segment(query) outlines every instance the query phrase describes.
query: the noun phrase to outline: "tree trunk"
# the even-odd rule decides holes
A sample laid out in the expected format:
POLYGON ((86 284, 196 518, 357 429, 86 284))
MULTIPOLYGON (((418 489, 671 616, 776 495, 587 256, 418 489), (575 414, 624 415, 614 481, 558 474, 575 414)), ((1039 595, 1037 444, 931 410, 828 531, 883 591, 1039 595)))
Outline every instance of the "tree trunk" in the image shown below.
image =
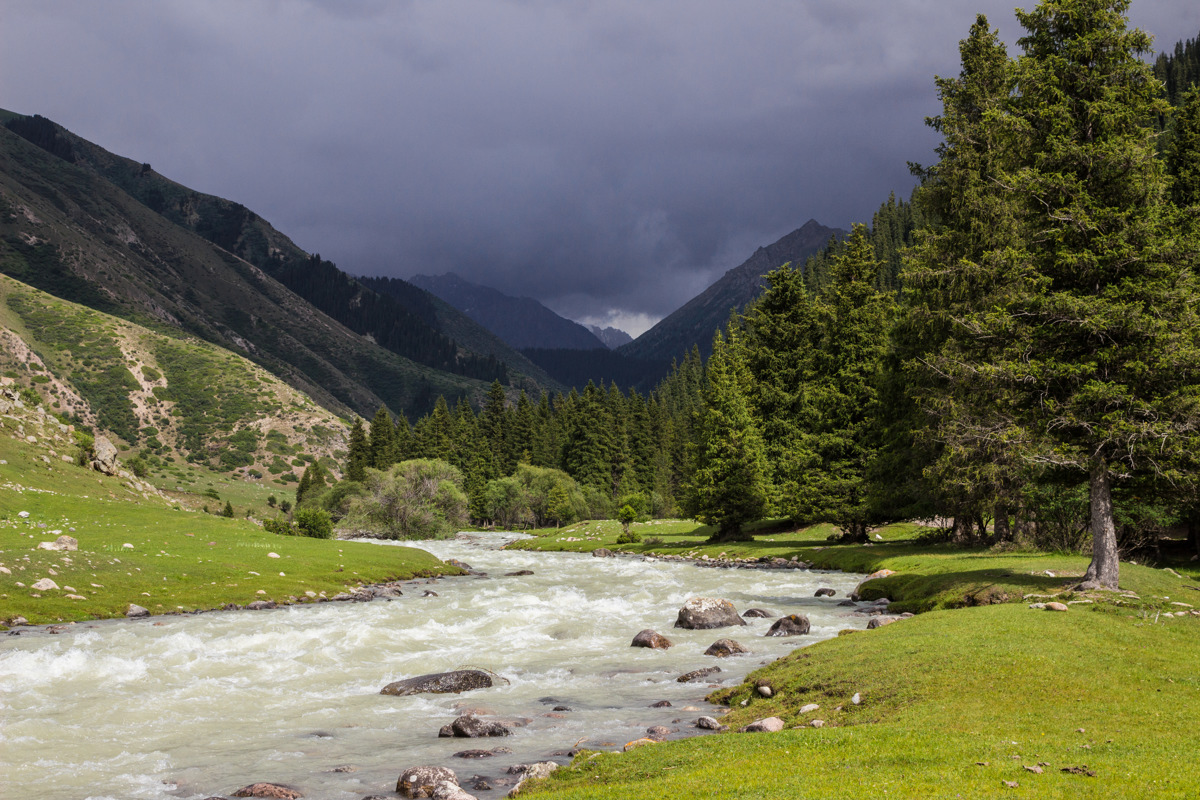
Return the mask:
POLYGON ((1106 463, 1098 456, 1093 459, 1090 480, 1090 505, 1093 546, 1093 558, 1084 577, 1084 583, 1099 588, 1114 590, 1118 589, 1119 557, 1112 505, 1109 470, 1106 463))
POLYGON ((1009 510, 1007 504, 1003 501, 997 501, 994 507, 993 539, 998 543, 1011 541, 1011 533, 1009 521, 1009 510))

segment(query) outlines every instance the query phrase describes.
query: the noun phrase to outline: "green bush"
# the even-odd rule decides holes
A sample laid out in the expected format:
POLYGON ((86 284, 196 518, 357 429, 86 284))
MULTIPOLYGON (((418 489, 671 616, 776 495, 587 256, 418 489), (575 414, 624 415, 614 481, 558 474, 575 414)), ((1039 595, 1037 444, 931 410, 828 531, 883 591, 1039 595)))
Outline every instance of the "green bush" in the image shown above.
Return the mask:
POLYGON ((417 539, 442 538, 450 535, 467 521, 467 499, 462 489, 463 477, 458 469, 441 460, 421 459, 398 463, 386 472, 368 469, 362 495, 351 500, 347 521, 349 526, 365 533, 387 539, 417 539))
POLYGON ((268 532, 280 535, 284 535, 293 536, 300 535, 299 529, 282 517, 272 519, 265 519, 263 522, 263 528, 268 532))
POLYGON ((327 539, 333 538, 333 526, 330 514, 322 509, 308 508, 302 508, 295 511, 295 520, 301 534, 310 538, 327 539))
POLYGON ((641 542, 641 536, 634 532, 626 531, 618 535, 615 543, 619 545, 624 544, 635 544, 641 542))

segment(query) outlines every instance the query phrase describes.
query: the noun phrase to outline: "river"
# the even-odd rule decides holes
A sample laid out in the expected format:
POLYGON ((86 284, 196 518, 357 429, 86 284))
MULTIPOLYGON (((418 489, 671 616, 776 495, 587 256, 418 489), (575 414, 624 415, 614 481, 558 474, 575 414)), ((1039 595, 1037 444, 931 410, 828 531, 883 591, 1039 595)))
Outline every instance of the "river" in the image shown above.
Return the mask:
MULTIPOLYGON (((691 736, 695 718, 718 711, 703 700, 708 683, 676 683, 679 674, 705 666, 721 665, 723 683, 734 683, 759 665, 848 628, 864 628, 867 620, 838 605, 862 576, 802 570, 709 569, 678 562, 499 550, 502 536, 474 534, 420 545, 439 557, 462 560, 489 575, 405 584, 403 597, 390 601, 305 605, 258 612, 234 612, 80 624, 57 636, 38 631, 0 639, 0 797, 48 800, 198 800, 262 780, 292 786, 309 798, 348 800, 393 792, 398 774, 411 765, 434 764, 452 767, 467 788, 472 775, 504 780, 506 766, 540 760, 576 745, 611 750, 644 735, 648 725, 665 725, 691 736), (754 607, 809 616, 813 629, 808 637, 766 638, 770 619, 750 619, 747 627, 702 631, 672 629, 678 609, 693 596, 727 597, 741 611, 754 607), (378 691, 390 681, 467 666, 492 670, 510 683, 461 695, 383 696, 378 691), (463 706, 530 721, 508 737, 477 740, 437 738, 438 729, 452 721, 463 706), (752 655, 719 659, 702 654, 714 640, 728 636, 751 648, 752 655), (652 627, 676 643, 666 652, 629 647, 634 634, 652 627), (459 750, 508 747, 513 753, 468 760, 452 757, 459 750), (822 585, 838 590, 834 599, 812 596, 822 585), (505 577, 518 570, 533 570, 533 575, 505 577), (650 708, 665 699, 672 707, 650 708)), ((508 787, 471 792, 483 798, 499 797, 508 787)))

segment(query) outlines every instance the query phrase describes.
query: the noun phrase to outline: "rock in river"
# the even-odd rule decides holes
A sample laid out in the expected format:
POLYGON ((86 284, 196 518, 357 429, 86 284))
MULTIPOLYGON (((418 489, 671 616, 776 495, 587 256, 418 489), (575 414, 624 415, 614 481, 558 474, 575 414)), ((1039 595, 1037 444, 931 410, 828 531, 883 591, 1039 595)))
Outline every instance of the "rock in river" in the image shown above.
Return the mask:
POLYGON ((800 635, 808 634, 810 630, 810 621, 806 616, 794 614, 778 619, 771 627, 765 636, 778 637, 800 635))
POLYGON ((639 632, 632 641, 631 646, 655 649, 667 649, 672 646, 672 642, 664 636, 650 629, 646 629, 639 632))
POLYGON ((743 618, 772 618, 778 616, 774 613, 765 609, 753 608, 747 610, 742 614, 743 618))
POLYGON ((304 796, 300 792, 280 785, 268 783, 255 783, 242 788, 233 793, 232 797, 247 798, 272 798, 276 800, 296 800, 304 796))
POLYGON ((480 670, 457 670, 455 671, 423 675, 390 683, 381 690, 381 694, 403 696, 425 693, 458 693, 483 688, 491 688, 494 684, 492 676, 487 672, 480 670))
POLYGON ((512 730, 498 722, 486 720, 468 714, 456 718, 453 723, 443 728, 439 735, 463 738, 478 738, 510 735, 512 730))
POLYGON ((689 599, 680 610, 674 627, 688 629, 709 629, 733 626, 743 626, 747 624, 739 615, 734 606, 729 600, 699 597, 689 599))
POLYGON ((701 680, 722 671, 720 667, 709 667, 695 670, 694 670, 678 677, 676 681, 682 683, 691 682, 701 680))
POLYGON ((746 647, 732 639, 722 638, 713 643, 704 653, 706 655, 721 657, 750 653, 746 647))
POLYGON ((453 770, 438 766, 418 766, 406 769, 398 778, 396 792, 407 798, 427 798, 431 797, 436 786, 441 783, 447 782, 457 786, 459 781, 453 770))

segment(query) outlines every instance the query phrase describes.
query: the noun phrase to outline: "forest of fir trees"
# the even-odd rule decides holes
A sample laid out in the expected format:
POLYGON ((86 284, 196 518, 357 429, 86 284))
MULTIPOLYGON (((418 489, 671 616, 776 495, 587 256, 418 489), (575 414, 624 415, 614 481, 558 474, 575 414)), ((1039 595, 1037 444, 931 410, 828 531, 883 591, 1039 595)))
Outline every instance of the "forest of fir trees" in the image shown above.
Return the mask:
POLYGON ((328 476, 305 474, 297 500, 339 511, 367 474, 408 459, 440 459, 455 468, 472 520, 509 526, 556 525, 582 518, 612 518, 627 504, 641 516, 688 515, 713 526, 714 541, 748 538, 747 524, 770 517, 796 525, 831 522, 845 541, 865 541, 873 527, 901 520, 938 520, 930 535, 968 544, 1007 544, 1093 552, 1086 580, 1095 586, 1116 587, 1118 557, 1183 529, 1200 553, 1200 318, 1200 283, 1200 97, 1194 40, 1147 66, 1150 38, 1127 25, 1125 0, 1057 0, 1016 14, 1025 31, 1014 59, 982 15, 960 44, 961 72, 935 81, 943 113, 926 121, 941 137, 937 164, 912 167, 920 182, 909 202, 889 198, 872 219, 803 264, 771 271, 764 294, 717 335, 707 364, 696 349, 649 395, 592 384, 566 395, 510 398, 496 381, 478 413, 462 400, 452 410, 444 400, 413 426, 381 409, 368 426, 355 423, 343 481, 327 487, 328 476))

